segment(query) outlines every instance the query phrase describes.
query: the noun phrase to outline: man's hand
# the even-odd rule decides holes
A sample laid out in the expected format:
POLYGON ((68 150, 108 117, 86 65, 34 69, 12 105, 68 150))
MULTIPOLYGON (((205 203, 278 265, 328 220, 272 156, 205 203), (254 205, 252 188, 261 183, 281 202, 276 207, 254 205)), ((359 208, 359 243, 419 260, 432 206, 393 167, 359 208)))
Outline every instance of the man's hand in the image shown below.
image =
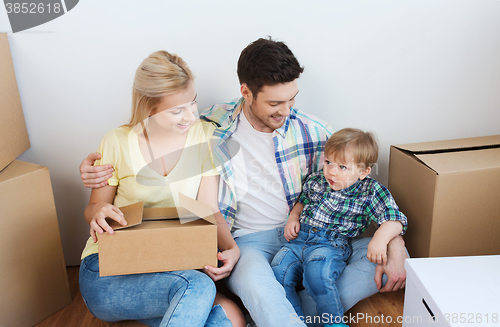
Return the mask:
POLYGON ((212 280, 217 281, 229 276, 232 270, 239 259, 240 253, 239 248, 235 247, 222 252, 218 252, 217 257, 218 255, 218 260, 222 262, 224 266, 217 268, 210 266, 205 267, 204 271, 212 280))
POLYGON ((391 241, 388 245, 388 257, 389 259, 386 265, 377 265, 374 280, 380 292, 384 292, 395 291, 401 289, 405 286, 406 274, 404 263, 405 259, 408 258, 402 237, 398 236, 391 241), (382 277, 385 272, 388 278, 386 285, 382 288, 382 277))
POLYGON ((284 235, 285 239, 289 242, 294 239, 298 237, 298 234, 300 230, 300 221, 296 220, 289 219, 284 229, 284 235))
POLYGON ((101 158, 101 155, 98 153, 91 153, 83 160, 80 167, 81 178, 83 182, 85 187, 90 188, 99 188, 104 186, 108 184, 107 180, 111 177, 114 170, 111 165, 93 166, 95 161, 101 158))

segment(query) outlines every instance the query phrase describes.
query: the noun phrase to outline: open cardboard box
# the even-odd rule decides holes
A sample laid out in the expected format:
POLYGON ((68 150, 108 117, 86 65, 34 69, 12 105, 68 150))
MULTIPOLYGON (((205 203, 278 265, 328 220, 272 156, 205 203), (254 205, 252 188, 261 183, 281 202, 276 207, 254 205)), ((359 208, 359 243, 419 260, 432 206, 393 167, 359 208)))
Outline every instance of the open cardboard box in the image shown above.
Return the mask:
POLYGON ((127 226, 123 227, 114 221, 110 221, 110 226, 114 229, 114 234, 102 233, 99 237, 99 256, 100 276, 106 276, 193 269, 201 269, 208 265, 217 267, 217 225, 212 209, 208 206, 181 193, 179 193, 179 200, 181 207, 165 208, 143 208, 143 202, 134 204, 120 208, 127 222, 127 226))
POLYGON ((400 145, 392 145, 390 151, 389 188, 402 212, 408 217, 409 227, 404 237, 409 254, 414 257, 468 256, 477 255, 500 254, 500 170, 500 135, 492 136, 400 145))

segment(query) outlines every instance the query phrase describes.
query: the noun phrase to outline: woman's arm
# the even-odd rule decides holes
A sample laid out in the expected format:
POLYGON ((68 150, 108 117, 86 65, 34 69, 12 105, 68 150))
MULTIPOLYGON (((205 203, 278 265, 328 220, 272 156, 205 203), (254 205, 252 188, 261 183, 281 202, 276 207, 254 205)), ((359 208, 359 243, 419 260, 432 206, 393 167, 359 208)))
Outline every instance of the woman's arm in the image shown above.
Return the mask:
POLYGON ((229 275, 239 258, 240 253, 239 249, 230 232, 226 222, 219 210, 217 197, 218 193, 219 177, 218 175, 216 176, 206 176, 202 177, 198 194, 198 200, 212 207, 217 224, 217 233, 219 253, 218 254, 218 260, 222 262, 223 266, 219 268, 208 266, 205 269, 206 273, 215 281, 225 278, 229 275))
POLYGON ((111 186, 107 185, 98 189, 92 189, 91 195, 88 206, 85 210, 84 215, 87 222, 90 226, 90 235, 92 236, 94 243, 97 242, 97 237, 96 233, 101 234, 105 231, 113 235, 113 230, 105 220, 108 217, 120 223, 122 226, 126 226, 127 222, 125 220, 121 211, 116 206, 112 205, 116 191, 117 186, 111 186))

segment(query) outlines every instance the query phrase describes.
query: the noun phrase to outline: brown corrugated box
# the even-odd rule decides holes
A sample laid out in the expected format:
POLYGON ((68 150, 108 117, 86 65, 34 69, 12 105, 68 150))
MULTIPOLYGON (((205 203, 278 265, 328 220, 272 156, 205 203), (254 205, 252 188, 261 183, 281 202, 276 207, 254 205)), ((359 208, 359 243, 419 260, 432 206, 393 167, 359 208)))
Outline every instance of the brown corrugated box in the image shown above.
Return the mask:
POLYGON ((500 180, 500 135, 492 136, 391 146, 389 174, 389 188, 400 208, 408 216, 409 228, 404 237, 410 257, 426 257, 484 255, 500 254, 500 180))
POLYGON ((115 230, 113 234, 104 233, 99 235, 99 258, 100 276, 123 275, 130 274, 192 269, 201 269, 208 265, 217 267, 217 225, 211 208, 180 193, 179 198, 181 207, 175 208, 143 208, 142 202, 121 208, 128 225, 124 227, 111 220, 109 225, 115 230))
POLYGON ((0 171, 4 168, 30 147, 30 144, 26 127, 13 64, 7 34, 5 33, 0 33, 0 131, 0 171))
POLYGON ((55 313, 60 309, 71 303, 71 296, 67 276, 49 172, 47 167, 16 160, 0 172, 0 285, 0 326, 12 327, 21 326, 32 326, 55 313))

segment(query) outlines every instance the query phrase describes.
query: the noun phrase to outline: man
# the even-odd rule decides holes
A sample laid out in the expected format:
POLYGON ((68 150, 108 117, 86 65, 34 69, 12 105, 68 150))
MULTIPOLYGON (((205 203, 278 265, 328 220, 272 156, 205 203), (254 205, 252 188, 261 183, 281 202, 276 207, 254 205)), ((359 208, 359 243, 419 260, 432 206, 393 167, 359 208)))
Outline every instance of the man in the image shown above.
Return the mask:
MULTIPOLYGON (((240 258, 227 280, 228 286, 241 300, 258 326, 304 326, 303 319, 297 317, 293 308, 286 299, 284 290, 276 280, 270 264, 274 256, 284 242, 283 229, 290 211, 300 195, 302 183, 307 175, 322 168, 324 144, 333 131, 329 125, 313 116, 304 114, 293 107, 298 90, 297 80, 303 70, 294 55, 284 43, 266 39, 258 39, 243 50, 238 61, 238 73, 242 97, 235 101, 215 106, 202 112, 201 117, 218 125, 215 133, 214 162, 221 176, 219 195, 219 208, 231 228, 232 234, 240 249, 240 258)), ((397 237, 389 244, 388 251, 389 260, 386 266, 372 264, 366 258, 367 245, 370 238, 353 239, 353 252, 344 271, 336 282, 345 311, 359 301, 377 292, 396 290, 403 287, 405 281, 404 260, 406 254, 402 237, 397 237), (388 275, 388 281, 382 289, 382 274, 388 275)), ((106 167, 91 167, 97 154, 90 154, 79 167, 86 187, 98 187, 105 183, 106 167)), ((315 314, 315 304, 308 295, 302 292, 303 307, 306 313, 315 314)))

